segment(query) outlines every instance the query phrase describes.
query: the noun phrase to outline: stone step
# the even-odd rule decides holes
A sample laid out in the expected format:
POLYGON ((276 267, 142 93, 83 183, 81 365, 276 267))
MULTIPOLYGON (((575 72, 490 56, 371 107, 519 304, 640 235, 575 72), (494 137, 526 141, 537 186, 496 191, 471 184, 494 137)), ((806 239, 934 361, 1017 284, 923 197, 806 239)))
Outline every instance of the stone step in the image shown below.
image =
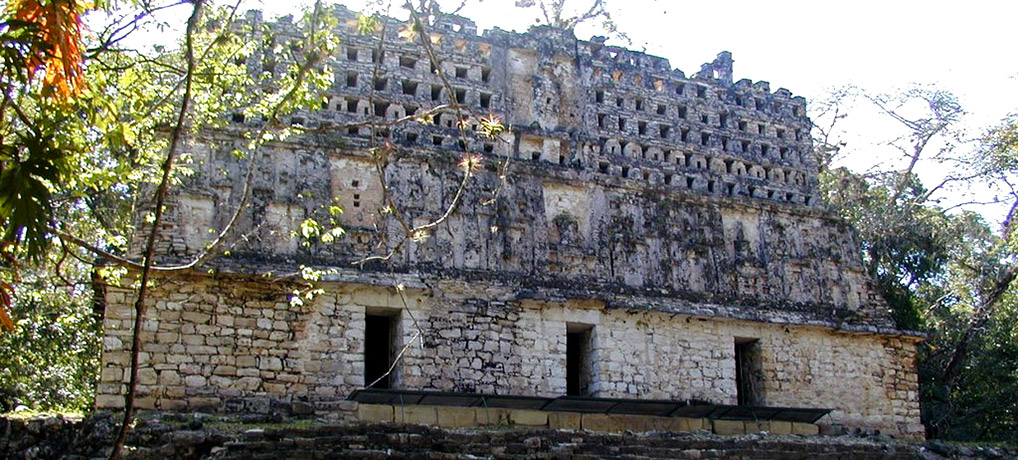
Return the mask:
POLYGON ((902 460, 915 458, 906 452, 883 452, 877 449, 834 449, 828 452, 809 452, 813 449, 797 450, 788 450, 789 445, 784 448, 751 448, 731 446, 726 448, 716 445, 711 449, 666 448, 658 447, 649 448, 636 445, 600 446, 590 444, 539 447, 523 444, 509 444, 502 446, 486 446, 474 445, 457 451, 452 444, 443 447, 431 446, 415 446, 408 449, 406 445, 394 444, 387 446, 369 445, 358 448, 346 448, 308 443, 281 443, 275 444, 258 442, 247 444, 231 444, 228 448, 231 452, 221 458, 225 460, 257 460, 335 458, 426 458, 430 460, 464 460, 490 458, 510 460, 532 458, 545 458, 641 460, 664 459, 693 460, 727 460, 751 458, 755 460, 801 460, 805 459, 830 460, 868 460, 875 459, 902 460))
POLYGON ((678 460, 813 460, 913 460, 917 450, 901 447, 898 452, 884 444, 868 444, 862 441, 788 437, 747 436, 726 438, 708 434, 684 433, 608 433, 559 430, 451 430, 424 426, 381 424, 254 430, 246 432, 235 441, 224 444, 224 452, 218 458, 226 460, 264 460, 338 458, 385 458, 439 460, 515 459, 632 460, 671 459, 678 460))

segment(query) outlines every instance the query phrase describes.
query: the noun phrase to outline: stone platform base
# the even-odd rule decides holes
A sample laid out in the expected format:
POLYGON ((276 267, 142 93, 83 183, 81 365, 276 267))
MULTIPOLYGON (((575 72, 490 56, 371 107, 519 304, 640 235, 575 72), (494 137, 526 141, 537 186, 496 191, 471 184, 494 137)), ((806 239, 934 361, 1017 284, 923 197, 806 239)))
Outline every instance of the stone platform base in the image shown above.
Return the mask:
POLYGON ((641 415, 538 411, 497 408, 434 406, 419 405, 406 406, 359 404, 357 412, 358 420, 371 423, 393 423, 426 425, 447 428, 490 427, 521 427, 580 430, 607 432, 624 432, 670 431, 687 432, 707 431, 721 435, 740 435, 764 432, 776 435, 819 435, 819 428, 815 424, 778 421, 713 420, 700 418, 666 417, 641 415))
MULTIPOLYGON (((893 441, 885 438, 837 436, 789 436, 763 432, 725 437, 706 431, 720 427, 691 419, 680 423, 700 424, 701 429, 690 432, 610 432, 548 428, 555 418, 548 413, 546 425, 540 425, 542 417, 523 411, 510 411, 498 420, 511 425, 474 428, 445 428, 396 422, 393 406, 367 407, 362 411, 385 415, 385 407, 392 411, 393 423, 323 423, 308 419, 275 419, 267 416, 164 413, 142 412, 129 437, 124 460, 211 460, 380 459, 461 460, 493 459, 506 460, 559 459, 611 460, 693 459, 711 460, 995 460, 1018 457, 1018 448, 1011 446, 981 446, 893 441)), ((52 416, 25 418, 0 416, 0 459, 81 460, 106 459, 118 416, 102 411, 83 420, 52 416)), ((558 418, 581 424, 607 420, 588 414, 558 418)), ((428 409, 421 405, 413 416, 427 417, 428 409)), ((433 407, 436 421, 440 411, 433 407)))

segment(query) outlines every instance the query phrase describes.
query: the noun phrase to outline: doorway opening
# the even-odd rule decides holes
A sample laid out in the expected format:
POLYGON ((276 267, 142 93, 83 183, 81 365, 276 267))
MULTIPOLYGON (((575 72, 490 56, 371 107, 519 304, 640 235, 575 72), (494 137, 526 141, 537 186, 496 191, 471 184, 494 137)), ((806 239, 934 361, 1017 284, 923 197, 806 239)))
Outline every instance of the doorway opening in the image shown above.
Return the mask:
POLYGON ((737 404, 741 406, 763 406, 762 383, 762 370, 759 339, 747 338, 735 337, 735 362, 737 397, 737 404))
POLYGON ((386 389, 393 388, 395 381, 393 373, 390 373, 397 348, 396 344, 398 311, 391 312, 369 313, 365 316, 364 369, 364 387, 369 388, 386 389))
POLYGON ((567 395, 574 396, 592 396, 593 371, 592 360, 592 353, 593 325, 567 323, 567 342, 566 365, 567 395))

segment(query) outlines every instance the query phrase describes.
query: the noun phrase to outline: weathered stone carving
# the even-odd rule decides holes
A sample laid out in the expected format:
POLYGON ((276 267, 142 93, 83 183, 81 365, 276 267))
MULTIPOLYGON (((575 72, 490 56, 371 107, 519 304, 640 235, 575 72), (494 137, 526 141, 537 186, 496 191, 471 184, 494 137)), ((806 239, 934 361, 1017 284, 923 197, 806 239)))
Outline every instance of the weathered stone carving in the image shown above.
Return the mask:
MULTIPOLYGON (((410 344, 388 381, 399 388, 551 396, 567 393, 567 330, 581 326, 588 331, 589 393, 596 396, 709 400, 721 404, 737 404, 736 340, 756 340, 754 399, 761 405, 834 408, 820 423, 836 431, 844 427, 921 437, 914 358, 916 337, 896 329, 886 307, 865 276, 853 231, 819 204, 804 100, 783 89, 771 92, 767 82, 732 81, 732 56, 725 51, 689 78, 660 58, 603 44, 603 39, 577 40, 567 31, 538 27, 523 35, 494 29, 479 36, 469 19, 446 15, 430 37, 442 61, 438 70, 392 27, 380 54, 377 39, 341 26, 342 48, 331 62, 337 79, 323 110, 295 115, 293 122, 313 128, 308 134, 266 147, 259 160, 251 208, 242 216, 237 247, 214 263, 217 275, 198 273, 164 280, 145 332, 141 405, 160 408, 250 408, 264 400, 338 400, 365 384, 366 317, 391 317, 391 347, 410 344), (345 126, 369 120, 372 113, 390 120, 427 110, 451 97, 434 71, 448 75, 457 101, 506 120, 513 128, 507 143, 471 137, 461 144, 455 113, 441 113, 432 124, 412 121, 376 132, 396 150, 382 170, 396 203, 422 223, 444 213, 463 174, 455 165, 464 149, 499 162, 511 157, 508 186, 501 183, 498 170, 480 170, 455 214, 427 239, 411 241, 389 265, 351 264, 367 255, 387 252, 403 229, 385 213, 374 159, 367 151, 371 129, 345 126), (326 292, 299 309, 289 305, 286 289, 258 275, 294 271, 300 264, 337 268, 320 286, 326 292), (291 236, 301 221, 338 202, 348 236, 331 244, 300 244, 291 236), (407 306, 391 286, 404 284, 407 306), (379 62, 381 78, 370 78, 379 62)), ((165 260, 181 260, 201 250, 240 199, 243 163, 230 154, 236 140, 230 128, 191 139, 196 175, 176 192, 159 250, 165 260)), ((131 323, 130 290, 106 287, 106 337, 99 407, 120 405, 131 323)), ((283 20, 270 26, 296 36, 295 28, 283 20)), ((341 25, 355 16, 340 8, 341 25)))

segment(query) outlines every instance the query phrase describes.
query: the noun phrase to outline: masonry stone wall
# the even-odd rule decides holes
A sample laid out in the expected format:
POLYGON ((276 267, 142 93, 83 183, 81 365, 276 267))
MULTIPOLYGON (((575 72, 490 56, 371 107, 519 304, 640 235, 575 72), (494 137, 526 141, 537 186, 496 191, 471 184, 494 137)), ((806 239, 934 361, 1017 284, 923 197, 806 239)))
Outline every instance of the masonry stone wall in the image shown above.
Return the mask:
MULTIPOLYGON (((647 290, 693 301, 708 299, 737 315, 737 305, 751 301, 756 315, 763 311, 787 321, 835 324, 846 322, 873 331, 894 329, 886 306, 865 276, 853 233, 845 224, 815 210, 764 203, 748 203, 731 198, 676 194, 666 189, 600 180, 589 173, 547 170, 538 164, 514 166, 512 187, 500 184, 497 172, 479 172, 455 215, 423 241, 410 241, 394 263, 399 270, 436 270, 493 278, 524 277, 532 284, 553 287, 582 283, 592 287, 617 284, 635 291, 647 290), (491 190, 499 189, 499 197, 492 203, 491 190)), ((237 233, 245 237, 231 246, 233 256, 216 262, 226 270, 279 269, 288 262, 345 267, 367 255, 384 253, 401 239, 402 225, 380 213, 381 197, 371 158, 355 151, 339 153, 311 140, 299 145, 280 145, 270 149, 273 169, 292 168, 274 173, 278 177, 311 176, 296 190, 276 181, 273 189, 255 189, 252 208, 242 214, 237 233), (349 235, 333 243, 300 242, 294 236, 305 218, 330 219, 324 208, 339 202, 345 211, 338 219, 349 235)), ((162 247, 165 260, 183 260, 202 249, 228 219, 244 185, 231 178, 242 177, 243 163, 231 156, 222 137, 213 136, 191 145, 202 177, 172 199, 162 247)), ((453 165, 406 158, 387 167, 385 173, 393 198, 420 224, 444 212, 461 177, 453 165)))
MULTIPOLYGON (((288 117, 304 134, 269 143, 241 159, 234 152, 261 122, 230 113, 225 127, 193 134, 184 145, 193 173, 170 195, 157 249, 161 263, 188 262, 237 215, 223 253, 195 272, 161 279, 143 333, 142 408, 266 411, 281 402, 328 405, 365 386, 367 316, 395 317, 391 346, 401 352, 390 380, 396 388, 498 394, 557 396, 567 393, 567 333, 586 333, 583 391, 593 396, 706 400, 718 404, 751 404, 834 409, 820 423, 828 431, 859 430, 920 438, 914 333, 899 330, 864 270, 855 231, 827 211, 819 199, 804 99, 760 81, 732 80, 732 54, 723 52, 689 76, 660 58, 605 44, 603 37, 580 41, 569 31, 543 27, 521 34, 494 29, 481 35, 467 18, 440 15, 426 37, 437 54, 434 63, 391 17, 384 33, 357 33, 355 13, 338 7, 340 50, 324 62, 336 76, 322 107, 288 117), (309 289, 292 275, 306 265, 327 273, 313 302, 292 306, 291 297, 309 289), (329 242, 296 238, 305 219, 342 226, 346 236, 329 242), (406 240, 404 224, 392 216, 390 204, 414 227, 442 217, 458 196, 458 206, 441 225, 406 240), (492 140, 476 133, 480 115, 499 117, 513 128, 492 140), (462 158, 468 154, 481 163, 461 192, 462 158), (386 123, 444 104, 460 105, 395 125, 386 123), (364 257, 391 253, 384 264, 364 257)), ((131 328, 131 290, 106 285, 105 351, 97 405, 108 408, 122 404, 131 328)), ((244 17, 255 42, 274 31, 277 44, 300 38, 302 31, 287 18, 267 23, 254 11, 244 17)), ((261 76, 278 75, 289 57, 263 46, 248 59, 247 68, 261 76)))
MULTIPOLYGON (((856 429, 908 436, 921 433, 917 410, 917 383, 912 369, 915 351, 912 340, 841 332, 793 325, 773 325, 672 314, 652 310, 607 308, 603 302, 517 300, 498 286, 443 281, 427 288, 405 288, 402 296, 393 288, 347 283, 323 284, 324 293, 306 306, 291 307, 285 287, 226 278, 198 277, 161 280, 152 317, 145 324, 139 407, 168 410, 266 411, 278 401, 328 402, 343 398, 365 384, 364 314, 388 312, 399 316, 395 342, 408 346, 392 381, 397 388, 556 397, 566 392, 566 330, 569 323, 592 326, 592 396, 654 399, 698 399, 720 404, 736 404, 734 338, 757 338, 761 352, 762 405, 835 409, 819 423, 834 432, 856 429)), ((103 369, 97 405, 117 408, 125 386, 132 311, 130 291, 107 286, 103 369)))

